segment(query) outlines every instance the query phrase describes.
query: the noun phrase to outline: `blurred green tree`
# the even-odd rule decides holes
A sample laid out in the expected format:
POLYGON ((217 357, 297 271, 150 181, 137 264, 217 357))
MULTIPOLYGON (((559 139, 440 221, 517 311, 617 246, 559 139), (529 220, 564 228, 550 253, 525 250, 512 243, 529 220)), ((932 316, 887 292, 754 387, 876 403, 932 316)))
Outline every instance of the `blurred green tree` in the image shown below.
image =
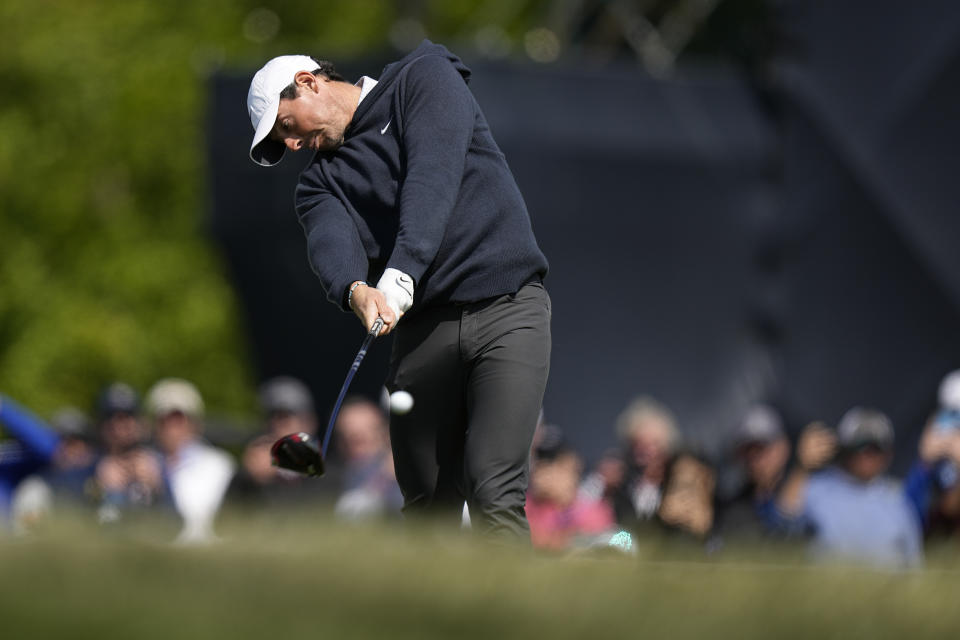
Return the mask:
POLYGON ((203 125, 206 74, 228 62, 238 65, 318 37, 343 51, 383 37, 391 16, 384 2, 284 2, 282 12, 257 11, 258 3, 217 0, 198 2, 15 0, 0 7, 0 84, 0 234, 0 390, 45 413, 64 403, 88 407, 100 385, 123 378, 143 390, 160 376, 179 375, 195 381, 216 411, 243 412, 253 407, 252 379, 236 303, 217 254, 212 250, 203 226, 206 182, 203 125))

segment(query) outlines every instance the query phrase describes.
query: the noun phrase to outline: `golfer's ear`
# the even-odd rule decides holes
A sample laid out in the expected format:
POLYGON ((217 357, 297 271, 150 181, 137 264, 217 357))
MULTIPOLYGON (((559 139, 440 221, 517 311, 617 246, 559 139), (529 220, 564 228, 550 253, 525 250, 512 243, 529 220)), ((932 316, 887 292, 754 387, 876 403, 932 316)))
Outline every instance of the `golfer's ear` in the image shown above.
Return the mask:
POLYGON ((313 74, 307 71, 298 71, 294 77, 294 81, 299 88, 315 91, 318 87, 319 79, 313 74))

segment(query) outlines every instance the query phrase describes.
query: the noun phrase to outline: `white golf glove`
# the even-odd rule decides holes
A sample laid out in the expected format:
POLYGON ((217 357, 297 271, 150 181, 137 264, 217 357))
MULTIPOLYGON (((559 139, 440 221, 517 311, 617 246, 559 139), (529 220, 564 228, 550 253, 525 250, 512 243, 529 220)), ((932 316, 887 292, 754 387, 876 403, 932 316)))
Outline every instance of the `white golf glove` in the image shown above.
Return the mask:
POLYGON ((394 312, 398 320, 411 306, 413 302, 414 286, 411 276, 394 268, 387 268, 378 282, 376 288, 384 294, 387 303, 394 312))

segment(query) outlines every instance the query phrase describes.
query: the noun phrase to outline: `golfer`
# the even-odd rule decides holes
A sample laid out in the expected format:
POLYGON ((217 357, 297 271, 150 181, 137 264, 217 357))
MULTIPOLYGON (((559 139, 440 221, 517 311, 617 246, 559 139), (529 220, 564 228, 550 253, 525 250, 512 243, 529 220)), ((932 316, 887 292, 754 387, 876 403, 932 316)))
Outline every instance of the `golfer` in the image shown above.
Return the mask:
POLYGON ((395 333, 387 390, 405 390, 415 398, 411 412, 393 417, 390 430, 397 478, 403 494, 405 514, 431 514, 458 523, 465 499, 474 528, 491 535, 530 539, 524 508, 528 477, 528 454, 549 371, 551 302, 542 282, 549 266, 536 242, 523 198, 485 119, 467 84, 471 71, 448 49, 425 40, 414 52, 384 68, 378 79, 363 76, 355 85, 344 80, 330 63, 305 56, 283 56, 270 60, 252 79, 246 103, 255 132, 250 152, 253 161, 266 167, 278 163, 286 150, 310 149, 315 155, 301 174, 295 194, 296 211, 306 236, 310 263, 332 303, 356 314, 369 331, 378 316, 385 322, 381 334, 395 333))

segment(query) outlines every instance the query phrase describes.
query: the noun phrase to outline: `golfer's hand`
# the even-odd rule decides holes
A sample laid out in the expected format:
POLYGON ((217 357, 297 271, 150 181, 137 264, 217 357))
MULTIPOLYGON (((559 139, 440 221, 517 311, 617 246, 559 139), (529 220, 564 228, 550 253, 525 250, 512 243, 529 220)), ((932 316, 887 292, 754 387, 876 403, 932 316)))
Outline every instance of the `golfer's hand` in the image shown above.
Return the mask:
POLYGON ((395 326, 398 318, 388 303, 383 293, 375 288, 361 283, 354 290, 350 300, 350 307, 360 319, 366 330, 370 331, 378 316, 383 320, 383 327, 378 335, 383 336, 389 334, 395 326))
POLYGON ((407 274, 394 268, 386 268, 375 288, 383 293, 387 303, 393 311, 398 320, 410 309, 413 303, 414 289, 413 279, 407 274))

